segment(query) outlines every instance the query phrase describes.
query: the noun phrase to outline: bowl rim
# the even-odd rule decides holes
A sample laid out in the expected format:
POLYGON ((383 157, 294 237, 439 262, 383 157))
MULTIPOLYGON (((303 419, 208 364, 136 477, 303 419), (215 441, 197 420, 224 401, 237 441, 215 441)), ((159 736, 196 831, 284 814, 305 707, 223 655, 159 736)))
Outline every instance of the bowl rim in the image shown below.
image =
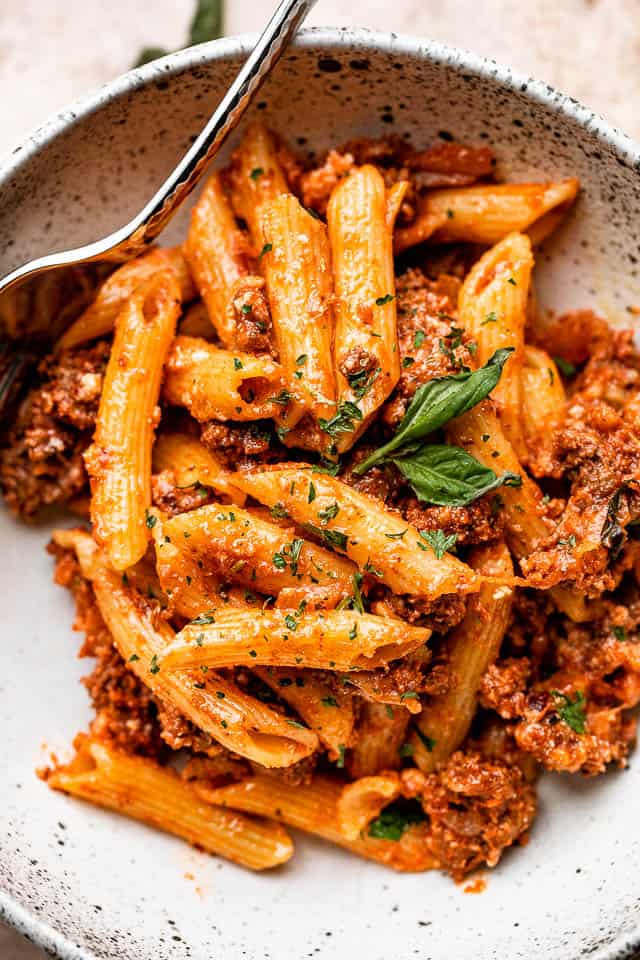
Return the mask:
MULTIPOLYGON (((506 89, 565 115, 613 150, 619 161, 640 173, 640 145, 596 112, 550 85, 467 49, 429 40, 415 35, 378 31, 359 26, 339 27, 319 27, 302 29, 291 46, 304 49, 319 47, 339 53, 355 46, 365 51, 407 54, 419 60, 428 60, 493 81, 506 89)), ((65 131, 124 94, 144 87, 158 80, 211 61, 231 59, 252 51, 258 33, 243 33, 179 50, 121 75, 80 97, 36 127, 16 146, 0 157, 0 186, 4 185, 28 161, 65 131)), ((4 891, 0 890, 0 918, 36 945, 62 960, 96 960, 95 954, 72 941, 4 891)), ((598 951, 590 954, 593 960, 631 960, 640 950, 640 919, 633 931, 622 934, 598 951)))

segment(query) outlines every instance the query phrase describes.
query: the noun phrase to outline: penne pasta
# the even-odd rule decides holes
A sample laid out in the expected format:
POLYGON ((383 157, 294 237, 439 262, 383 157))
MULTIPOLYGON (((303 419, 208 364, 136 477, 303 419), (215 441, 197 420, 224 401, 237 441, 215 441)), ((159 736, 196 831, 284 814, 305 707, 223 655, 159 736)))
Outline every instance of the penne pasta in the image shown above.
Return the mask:
POLYGON ((151 276, 126 303, 117 319, 115 337, 105 377, 92 446, 83 454, 91 482, 91 517, 95 536, 98 542, 107 548, 112 565, 118 570, 124 570, 141 559, 147 548, 149 530, 146 524, 146 515, 151 502, 151 455, 154 427, 154 415, 159 396, 163 366, 172 340, 179 311, 180 297, 178 283, 172 270, 165 270, 151 276))
POLYGON ((230 179, 232 190, 232 201, 236 214, 246 222, 256 253, 259 254, 265 242, 263 231, 263 217, 266 207, 280 195, 288 192, 288 186, 277 156, 273 135, 262 123, 254 122, 248 127, 239 147, 233 152, 230 171, 230 179))
POLYGON ((399 775, 394 771, 384 771, 374 776, 362 777, 344 786, 337 805, 338 819, 341 831, 348 840, 356 840, 366 829, 372 820, 379 816, 383 808, 399 797, 401 793, 401 783, 399 775))
POLYGON ((335 361, 339 404, 336 414, 323 428, 334 440, 337 451, 341 452, 350 448, 394 388, 400 376, 400 359, 397 341, 394 265, 392 243, 393 223, 387 212, 397 210, 398 191, 394 192, 389 200, 382 176, 373 166, 367 165, 354 171, 337 186, 331 195, 327 215, 336 297, 335 361))
POLYGON ((200 576, 210 574, 220 582, 236 582, 263 594, 276 595, 283 589, 290 588, 300 592, 301 596, 317 587, 335 605, 354 591, 353 578, 356 568, 350 561, 297 536, 294 527, 284 528, 259 517, 252 511, 239 508, 231 510, 222 505, 211 504, 166 520, 162 523, 162 536, 156 536, 156 550, 161 582, 169 569, 174 579, 185 578, 182 562, 199 565, 200 576))
MULTIPOLYGON (((411 737, 414 761, 424 773, 431 773, 447 760, 460 745, 468 733, 477 705, 477 692, 482 675, 497 657, 510 620, 513 589, 485 582, 477 595, 470 598, 465 618, 447 637, 446 646, 449 667, 455 680, 453 685, 447 693, 431 697, 415 721, 417 730, 411 737)), ((513 574, 513 565, 506 545, 499 543, 475 549, 470 558, 471 565, 482 574, 505 578, 513 574)))
POLYGON ((414 872, 437 868, 439 862, 429 851, 427 844, 428 828, 424 822, 409 826, 398 841, 377 839, 366 834, 353 839, 348 838, 341 829, 338 808, 343 788, 341 781, 325 776, 315 776, 310 784, 299 784, 294 790, 278 779, 266 776, 256 776, 241 782, 215 789, 204 787, 197 788, 203 797, 213 803, 272 818, 321 837, 366 858, 382 863, 399 871, 414 872))
POLYGON ((334 610, 309 614, 276 610, 251 611, 243 610, 225 610, 212 617, 213 622, 186 626, 162 655, 161 664, 168 671, 201 668, 221 668, 234 665, 300 666, 345 671, 380 667, 424 645, 429 640, 430 630, 405 624, 400 634, 396 621, 346 610, 334 610))
POLYGON ((71 763, 57 767, 47 773, 47 784, 52 788, 81 798, 101 807, 129 817, 179 837, 198 848, 254 870, 273 868, 287 861, 293 853, 293 844, 285 830, 277 823, 254 819, 209 803, 201 796, 193 785, 181 779, 173 769, 162 767, 148 758, 128 755, 105 742, 80 735, 76 740, 76 753, 71 763))
POLYGON ((365 777, 376 774, 379 770, 399 769, 401 762, 401 749, 407 740, 407 732, 410 716, 406 709, 379 703, 365 703, 362 708, 356 728, 355 743, 346 760, 349 775, 355 778, 365 777))
POLYGON ((552 452, 553 437, 563 418, 566 397, 564 387, 556 364, 545 350, 526 344, 524 350, 524 360, 522 370, 523 395, 522 416, 528 463, 538 464, 544 472, 550 472, 552 452))
POLYGON ((282 388, 282 372, 278 365, 265 356, 253 356, 249 354, 224 350, 198 338, 177 336, 168 355, 163 394, 168 403, 186 407, 197 420, 204 422, 211 419, 248 421, 268 417, 281 417, 286 415, 289 396, 282 388))
POLYGON ((178 282, 181 302, 187 302, 195 298, 196 292, 187 264, 179 247, 166 249, 157 249, 126 263, 111 274, 100 287, 94 300, 91 304, 66 331, 59 340, 56 347, 57 351, 66 350, 93 339, 107 335, 113 330, 117 317, 140 285, 155 274, 171 269, 174 273, 178 282))
POLYGON ((396 593, 405 593, 433 599, 447 593, 472 592, 478 589, 478 578, 468 566, 447 553, 438 559, 413 526, 385 508, 379 501, 357 491, 339 479, 299 466, 283 466, 277 468, 234 474, 233 482, 247 494, 272 508, 278 502, 296 522, 344 553, 364 571, 373 563, 381 580, 396 593))
POLYGON ((211 488, 230 501, 240 506, 244 504, 246 496, 230 482, 230 473, 219 458, 194 437, 180 433, 164 433, 157 437, 153 450, 153 466, 155 471, 171 470, 174 475, 176 486, 181 489, 198 486, 211 488))
POLYGON ((194 671, 173 675, 160 667, 159 661, 165 648, 171 644, 176 635, 168 623, 157 616, 154 608, 141 603, 141 599, 108 564, 104 553, 96 548, 88 534, 76 531, 53 537, 63 547, 74 546, 84 575, 92 584, 97 604, 118 651, 129 667, 156 696, 174 706, 198 728, 228 749, 266 767, 290 766, 314 752, 319 744, 317 736, 299 724, 289 722, 283 715, 243 692, 231 681, 211 672, 194 671))
POLYGON ((336 411, 336 386, 332 358, 332 349, 334 333, 333 296, 329 245, 326 226, 304 209, 292 194, 281 194, 266 207, 262 219, 262 231, 268 249, 261 261, 271 310, 274 338, 283 375, 293 399, 287 425, 292 426, 303 416, 330 419, 336 411))
POLYGON ((355 717, 352 697, 334 691, 333 687, 323 679, 321 674, 311 670, 261 666, 253 668, 253 672, 283 700, 290 705, 309 727, 317 734, 320 741, 328 750, 328 755, 331 760, 338 760, 343 752, 352 744, 355 717))
POLYGON ((493 245, 513 232, 528 233, 532 244, 538 244, 555 229, 575 200, 579 187, 578 179, 570 178, 562 181, 542 183, 494 184, 431 190, 419 197, 416 219, 411 225, 396 231, 395 240, 396 254, 415 243, 427 239, 434 243, 449 243, 464 242, 493 245))
POLYGON ((209 318, 206 306, 202 300, 196 300, 186 311, 181 318, 178 327, 178 334, 191 337, 199 337, 210 342, 215 342, 217 336, 209 318))
POLYGON ((229 350, 245 348, 251 344, 245 328, 256 308, 252 298, 256 295, 262 300, 260 315, 264 312, 264 297, 259 288, 255 288, 256 277, 249 278, 253 271, 253 265, 249 256, 249 241, 237 225, 233 212, 224 190, 220 173, 214 172, 209 178, 199 199, 192 212, 190 226, 184 249, 184 254, 206 307, 210 322, 224 346, 229 350))
POLYGON ((522 234, 509 234, 478 260, 465 279, 459 294, 459 312, 461 324, 473 338, 477 345, 477 364, 482 367, 499 348, 512 348, 513 352, 507 360, 498 383, 491 395, 504 431, 519 458, 524 459, 527 453, 524 438, 522 416, 523 394, 522 372, 524 349, 524 331, 533 260, 529 238, 522 234))

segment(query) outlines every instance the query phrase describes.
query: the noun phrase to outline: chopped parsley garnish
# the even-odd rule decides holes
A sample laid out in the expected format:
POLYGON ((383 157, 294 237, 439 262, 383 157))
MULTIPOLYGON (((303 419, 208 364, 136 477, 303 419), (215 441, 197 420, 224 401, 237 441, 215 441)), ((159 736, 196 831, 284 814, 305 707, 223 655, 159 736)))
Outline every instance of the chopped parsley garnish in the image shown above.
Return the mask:
POLYGON ((336 699, 332 696, 328 696, 321 699, 321 704, 326 707, 338 707, 339 705, 336 699))
POLYGON ((415 363, 415 358, 410 356, 405 356, 402 361, 402 369, 406 369, 411 366, 415 363))
POLYGON ((358 626, 355 622, 348 633, 349 640, 353 641, 357 638, 358 626))
POLYGON ((278 394, 269 397, 268 400, 271 402, 281 406, 286 406, 293 398, 294 400, 294 395, 289 391, 283 388, 278 394))
POLYGON ((446 212, 447 218, 452 219, 454 218, 455 214, 454 210, 450 208, 448 208, 446 212))
POLYGON ((358 399, 362 399, 369 391, 381 373, 381 368, 378 367, 371 371, 363 369, 347 375, 347 380, 352 391, 358 399))
POLYGON ((270 512, 271 516, 275 519, 280 519, 287 518, 289 515, 287 511, 281 502, 278 502, 270 508, 270 512))
POLYGON ((296 359, 295 363, 299 366, 304 365, 307 361, 308 357, 307 354, 300 354, 296 359))
POLYGON ((198 689, 205 689, 206 687, 206 683, 204 682, 197 681, 193 683, 193 686, 198 689))
POLYGON ((575 548, 576 544, 576 537, 573 533, 569 537, 560 539, 558 541, 558 545, 562 546, 566 546, 571 549, 575 548))
POLYGON ((407 532, 408 528, 404 528, 406 529, 401 532, 397 533, 385 533, 385 537, 391 540, 396 540, 403 539, 407 532))
POLYGON ((338 473, 340 469, 340 462, 333 463, 325 461, 320 461, 319 463, 312 466, 312 472, 326 474, 335 477, 338 473))
POLYGON ((249 656, 253 657, 251 658, 255 658, 257 657, 257 653, 255 649, 251 649, 250 651, 249 649, 249 656))
POLYGON ((620 641, 624 641, 626 638, 626 631, 624 627, 619 626, 615 626, 611 629, 616 640, 620 641))
POLYGON ((206 625, 214 623, 215 621, 213 614, 202 614, 197 617, 190 622, 194 625, 206 625))
POLYGON ((248 304, 243 304, 241 308, 241 312, 246 315, 252 312, 252 305, 248 304))
POLYGON ((160 671, 160 667, 158 661, 157 654, 154 654, 151 659, 149 667, 149 672, 154 675, 160 671))
POLYGON ((135 653, 134 653, 129 657, 128 662, 132 662, 139 661, 140 659, 139 655, 135 653))
POLYGON ((290 631, 295 631, 297 628, 297 622, 294 616, 290 614, 287 614, 284 619, 285 624, 290 631))
POLYGON ((413 727, 415 732, 422 744, 428 752, 432 752, 432 751, 436 744, 436 740, 433 739, 426 734, 417 726, 413 727))
MULTIPOLYGON (((432 549, 437 559, 441 559, 447 551, 451 550, 457 541, 457 534, 446 535, 442 529, 438 529, 433 531, 419 531, 419 535, 432 549)), ((421 549, 425 549, 420 542, 418 545, 421 549)))
POLYGON ((417 330, 414 335, 413 344, 414 348, 419 349, 422 345, 426 337, 425 332, 421 330, 417 330))
POLYGON ((296 728, 301 729, 305 729, 304 725, 297 721, 291 719, 287 719, 286 722, 290 725, 296 728))
POLYGON ((234 358, 234 368, 235 370, 239 370, 243 368, 243 364, 242 363, 238 358, 234 358))
POLYGON ((259 255, 258 260, 260 261, 264 255, 272 251, 273 247, 274 246, 270 243, 265 243, 259 255))
POLYGON ((400 697, 400 701, 404 701, 408 699, 419 699, 419 694, 415 691, 408 691, 403 693, 402 693, 400 697))
POLYGON ((253 181, 257 181, 257 180, 264 172, 263 168, 259 167, 255 167, 250 173, 250 177, 253 181))
POLYGON ((157 518, 147 510, 145 512, 145 520, 147 528, 152 529, 154 528, 157 522, 157 518))
POLYGON ((395 299, 394 295, 388 294, 377 298, 375 302, 376 306, 383 306, 391 302, 395 299))
POLYGON ((556 711, 560 717, 572 730, 578 734, 584 734, 586 730, 586 719, 585 712, 586 700, 583 692, 577 691, 573 700, 571 699, 571 695, 567 695, 556 690, 551 691, 554 698, 556 711))
POLYGON ((310 505, 316 498, 316 489, 313 481, 310 481, 309 484, 307 501, 310 505))
POLYGON ((318 512, 318 517, 324 524, 336 517, 340 509, 338 504, 335 500, 334 503, 323 509, 318 512))
POLYGON ((328 420, 324 418, 319 418, 318 422, 321 429, 330 436, 335 438, 341 434, 353 432, 356 421, 362 421, 363 417, 362 412, 357 405, 349 401, 342 401, 338 406, 336 414, 328 420))
POLYGON ((384 809, 369 825, 368 833, 372 838, 391 841, 399 841, 407 828, 411 825, 422 822, 426 819, 425 815, 417 801, 397 801, 384 809))
POLYGON ((401 758, 407 758, 413 756, 414 750, 413 746, 410 742, 406 742, 401 744, 398 751, 401 758))
POLYGON ((567 377, 573 376, 576 372, 576 367, 570 362, 559 356, 554 356, 553 359, 556 365, 563 375, 567 377))
POLYGON ((507 282, 515 287, 517 284, 516 280, 512 277, 510 277, 507 282))
POLYGON ((338 749, 339 755, 336 764, 337 768, 344 768, 345 764, 345 758, 346 746, 343 744, 339 744, 338 749))
POLYGON ((481 323, 481 325, 485 325, 491 323, 497 322, 497 314, 493 311, 486 315, 486 317, 481 323))
POLYGON ((225 699, 225 693, 219 690, 217 691, 216 692, 216 697, 219 699, 225 699))

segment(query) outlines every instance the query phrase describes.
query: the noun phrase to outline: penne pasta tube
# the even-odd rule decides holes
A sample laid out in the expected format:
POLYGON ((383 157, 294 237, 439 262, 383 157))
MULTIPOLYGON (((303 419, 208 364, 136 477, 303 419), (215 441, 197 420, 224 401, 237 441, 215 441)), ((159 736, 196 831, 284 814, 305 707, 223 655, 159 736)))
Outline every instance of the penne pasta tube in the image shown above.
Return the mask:
POLYGON ((269 869, 286 862, 293 854, 293 844, 285 830, 277 823, 254 819, 209 803, 201 797, 192 784, 182 780, 174 770, 166 768, 147 758, 129 755, 116 749, 107 742, 80 736, 75 743, 77 751, 71 763, 57 767, 47 773, 47 784, 52 788, 84 799, 96 805, 142 822, 176 836, 209 853, 218 855, 253 870, 269 869))
MULTIPOLYGON (((455 679, 451 689, 446 693, 430 698, 414 722, 417 730, 411 737, 414 761, 424 773, 431 773, 447 760, 460 745, 468 733, 477 705, 477 692, 482 675, 497 657, 510 620, 513 592, 510 587, 484 583, 477 595, 470 598, 464 619, 447 637, 448 664, 455 679)), ((475 549, 470 558, 471 565, 482 574, 498 577, 509 577, 514 571, 508 548, 503 544, 499 543, 475 549)))
POLYGON ((263 215, 267 206, 280 195, 288 192, 288 186, 277 156, 274 139, 270 131, 262 123, 254 122, 248 128, 239 146, 232 155, 230 178, 232 190, 232 201, 236 214, 246 222, 256 253, 261 251, 265 242, 263 231, 263 215))
POLYGON ((423 220, 425 226, 423 238, 435 243, 448 243, 465 242, 490 245, 497 243, 512 232, 528 233, 533 244, 539 243, 554 230, 575 200, 579 187, 579 181, 573 177, 559 182, 504 184, 493 184, 430 190, 419 198, 416 220, 413 224, 396 232, 396 252, 400 252, 421 238, 417 226, 423 220))
POLYGON ((179 286, 181 303, 187 302, 195 297, 196 291, 189 269, 180 249, 181 248, 157 249, 126 263, 111 274, 100 287, 94 300, 61 337, 56 346, 57 351, 71 348, 88 341, 108 334, 113 330, 117 317, 140 285, 156 273, 165 271, 170 268, 175 274, 179 286))
POLYGON ((117 319, 115 336, 105 376, 93 441, 83 456, 91 482, 91 516, 95 538, 108 550, 111 564, 118 570, 124 570, 141 559, 147 548, 149 530, 146 525, 146 515, 151 502, 151 454, 154 430, 154 421, 164 363, 173 338, 180 307, 180 293, 175 274, 169 270, 153 274, 129 299, 117 319))
POLYGON ((248 249, 248 240, 237 224, 230 204, 225 194, 220 173, 214 172, 207 181, 200 197, 192 212, 190 226, 184 249, 184 255, 190 267, 196 284, 205 304, 210 321, 224 346, 231 350, 244 346, 246 338, 238 328, 242 313, 242 308, 250 305, 250 301, 241 296, 237 306, 235 300, 243 281, 252 272, 248 249))
POLYGON ((331 193, 327 215, 336 298, 336 324, 334 349, 339 405, 335 416, 323 427, 333 439, 339 452, 349 449, 394 388, 400 376, 400 361, 397 339, 394 268, 392 243, 393 225, 386 213, 397 208, 397 190, 389 202, 382 175, 370 164, 353 171, 331 193), (346 411, 354 416, 344 417, 346 411))
MULTIPOLYGON (((520 487, 503 486, 500 491, 498 504, 505 514, 507 543, 517 559, 523 559, 542 545, 551 533, 551 528, 543 513, 542 496, 540 489, 521 467, 519 460, 504 433, 490 402, 484 401, 461 416, 450 422, 447 428, 448 441, 464 448, 483 464, 498 473, 509 471, 520 475, 522 482, 520 487)), ((584 596, 571 586, 558 585, 551 588, 551 593, 558 607, 577 623, 590 618, 584 596)))
POLYGON ((97 604, 119 652, 129 667, 157 697, 170 703, 198 728, 228 749, 266 767, 290 766, 314 752, 318 745, 317 735, 300 724, 291 723, 280 713, 243 692, 231 681, 212 672, 190 671, 177 675, 162 669, 158 660, 176 636, 168 623, 157 616, 155 608, 142 602, 142 598, 123 582, 123 578, 110 568, 103 551, 98 550, 89 535, 81 531, 64 532, 62 536, 54 535, 54 540, 62 546, 74 546, 84 575, 92 584, 97 604))
POLYGON ((333 692, 333 688, 323 679, 321 674, 305 669, 292 669, 262 666, 253 668, 253 672, 282 699, 291 706, 310 728, 317 734, 320 741, 328 750, 330 760, 338 760, 345 749, 351 745, 353 737, 354 719, 353 697, 333 692))
POLYGON ((407 740, 407 731, 410 715, 405 708, 367 702, 362 707, 357 725, 354 745, 347 758, 348 773, 354 778, 365 777, 376 774, 380 771, 399 768, 401 763, 401 749, 407 740))
POLYGON ((209 318, 205 303, 201 300, 196 300, 186 311, 181 318, 178 327, 178 334, 193 337, 199 337, 211 342, 215 342, 217 336, 209 318))
POLYGON ((349 610, 334 610, 309 614, 276 610, 225 610, 211 618, 214 622, 187 625, 163 654, 160 661, 163 668, 169 671, 199 668, 220 668, 236 665, 300 666, 344 671, 383 667, 390 660, 397 659, 425 644, 432 631, 404 623, 402 632, 398 631, 398 622, 349 610))
POLYGON ((204 422, 211 419, 244 421, 284 416, 289 399, 287 392, 282 390, 282 372, 278 365, 267 357, 223 350, 199 338, 177 336, 168 355, 163 394, 167 403, 186 407, 197 420, 204 422))
POLYGON ((343 552, 363 570, 373 563, 382 581, 396 593, 422 596, 432 599, 447 593, 472 592, 479 588, 478 577, 468 566, 447 553, 438 559, 413 526, 405 521, 398 514, 389 511, 378 501, 356 490, 339 479, 297 465, 234 474, 233 482, 247 494, 269 506, 280 504, 294 520, 333 547, 343 552))
POLYGON ((257 516, 250 510, 211 504, 162 521, 162 535, 156 535, 156 554, 162 583, 168 567, 173 577, 178 579, 186 575, 181 568, 183 561, 190 563, 199 562, 200 575, 210 573, 221 582, 237 582, 252 590, 275 596, 284 588, 292 588, 303 592, 317 587, 329 592, 335 603, 353 594, 353 578, 356 568, 350 561, 297 536, 294 527, 284 528, 257 516))
POLYGON ((196 438, 183 433, 164 433, 157 437, 153 450, 153 465, 155 473, 170 469, 174 475, 176 486, 181 489, 198 486, 209 487, 240 506, 244 504, 246 496, 230 482, 230 473, 218 457, 196 438))
POLYGON ((196 552, 189 549, 188 544, 181 542, 178 535, 165 532, 165 520, 154 513, 156 521, 152 531, 155 548, 157 574, 163 590, 167 597, 170 609, 189 619, 195 618, 202 614, 213 613, 223 603, 220 594, 223 583, 222 578, 213 571, 204 568, 204 564, 196 552))
POLYGON ((555 431, 562 421, 566 397, 563 383, 556 364, 546 351, 527 344, 524 349, 524 360, 522 370, 523 398, 522 414, 524 433, 529 461, 551 466, 552 442, 555 431))
POLYGON ((438 862, 427 847, 428 827, 424 822, 409 826, 398 841, 377 839, 366 834, 350 840, 342 831, 337 809, 343 789, 342 781, 326 776, 315 776, 310 784, 299 784, 293 790, 289 785, 274 777, 260 775, 231 785, 214 789, 199 786, 200 794, 210 802, 275 819, 323 838, 368 859, 374 860, 399 871, 416 872, 437 868, 438 862))
POLYGON ((274 337, 280 365, 289 390, 294 398, 287 423, 291 426, 304 415, 328 419, 334 415, 336 407, 336 387, 332 356, 334 329, 333 304, 333 289, 327 229, 323 223, 309 214, 292 194, 281 194, 266 207, 262 219, 262 231, 268 250, 261 260, 271 311, 274 337))
POLYGON ((384 771, 379 774, 360 778, 344 786, 337 805, 338 819, 341 831, 348 840, 356 840, 366 829, 372 820, 379 816, 383 808, 399 797, 401 793, 401 784, 399 775, 394 771, 384 771))
POLYGON ((533 260, 529 238, 522 234, 510 234, 479 258, 466 277, 459 294, 459 312, 461 324, 477 343, 477 364, 482 367, 498 349, 511 347, 513 352, 506 361, 499 382, 493 390, 492 395, 503 430, 519 458, 524 459, 527 453, 523 431, 522 413, 523 399, 522 371, 524 351, 524 331, 533 260))

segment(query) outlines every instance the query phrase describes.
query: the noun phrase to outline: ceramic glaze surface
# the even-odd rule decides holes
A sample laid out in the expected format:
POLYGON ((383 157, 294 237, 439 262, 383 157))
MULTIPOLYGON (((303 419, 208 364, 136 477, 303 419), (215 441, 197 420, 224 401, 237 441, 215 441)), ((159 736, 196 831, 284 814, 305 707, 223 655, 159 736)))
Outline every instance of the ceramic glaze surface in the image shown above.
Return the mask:
MULTIPOLYGON (((623 960, 638 940, 640 835, 637 824, 640 766, 632 757, 630 770, 594 780, 547 776, 540 785, 541 808, 529 845, 509 852, 481 895, 471 896, 440 875, 400 876, 298 835, 294 860, 277 873, 255 876, 143 827, 48 791, 33 773, 52 750, 65 757, 73 736, 90 718, 86 696, 78 681, 88 666, 75 660, 80 637, 71 633, 73 610, 69 596, 51 583, 52 563, 44 551, 49 529, 20 527, 3 512, 0 518, 4 639, 0 649, 1 789, 0 878, 2 916, 62 958, 279 960, 366 955, 370 960, 531 958, 623 960)), ((498 158, 501 179, 542 179, 576 174, 584 184, 581 199, 566 225, 538 256, 538 285, 541 304, 559 309, 594 304, 615 323, 629 318, 627 307, 640 301, 638 278, 640 203, 639 159, 632 144, 578 105, 538 83, 512 77, 508 70, 468 54, 413 40, 358 31, 306 31, 270 79, 255 107, 302 152, 315 152, 359 134, 398 133, 426 145, 444 131, 466 142, 491 145, 498 158)), ((252 41, 245 37, 185 51, 123 77, 41 130, 0 168, 0 270, 4 271, 35 255, 85 242, 120 225, 143 204, 202 125, 252 41)), ((183 214, 171 230, 176 238, 184 232, 183 214)))

